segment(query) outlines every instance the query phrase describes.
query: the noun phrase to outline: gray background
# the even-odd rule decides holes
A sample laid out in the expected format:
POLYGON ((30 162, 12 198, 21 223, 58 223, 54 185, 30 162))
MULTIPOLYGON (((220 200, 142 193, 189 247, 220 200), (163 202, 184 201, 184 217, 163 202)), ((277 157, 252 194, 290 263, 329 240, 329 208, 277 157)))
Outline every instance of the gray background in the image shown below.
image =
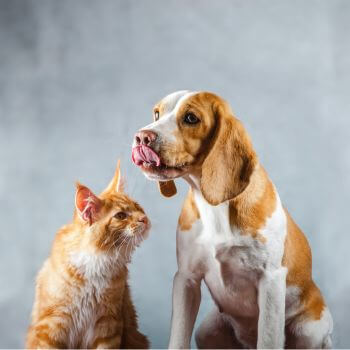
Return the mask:
MULTIPOLYGON (((152 235, 135 254, 131 268, 132 293, 138 310, 141 328, 150 338, 154 347, 166 347, 168 342, 172 277, 176 269, 175 250, 175 232, 178 214, 187 186, 182 180, 178 181, 179 194, 171 200, 160 198, 155 183, 148 182, 130 160, 130 147, 134 132, 151 121, 151 106, 163 96, 178 89, 210 90, 226 98, 248 129, 261 160, 277 187, 284 203, 306 234, 313 249, 315 279, 323 291, 335 319, 334 339, 336 347, 350 347, 349 208, 350 171, 349 150, 350 27, 350 1, 281 1, 163 1, 56 1, 0 0, 0 280, 0 347, 22 347, 33 299, 35 274, 48 254, 56 230, 70 219, 73 211, 74 181, 79 180, 97 191, 102 190, 112 176, 117 157, 121 158, 129 194, 144 206, 153 223, 152 235)), ((211 308, 210 297, 205 292, 198 320, 211 308)))

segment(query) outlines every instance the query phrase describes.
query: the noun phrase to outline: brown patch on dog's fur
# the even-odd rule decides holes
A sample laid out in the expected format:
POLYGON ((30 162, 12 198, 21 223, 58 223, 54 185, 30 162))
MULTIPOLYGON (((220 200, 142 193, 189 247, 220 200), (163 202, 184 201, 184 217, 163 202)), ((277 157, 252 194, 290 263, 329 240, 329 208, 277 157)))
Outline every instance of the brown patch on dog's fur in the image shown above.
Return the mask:
POLYGON ((244 234, 248 234, 264 243, 266 242, 266 238, 257 232, 265 225, 267 219, 272 215, 276 207, 276 197, 274 187, 263 168, 260 165, 255 171, 251 177, 250 183, 247 187, 245 191, 229 202, 230 216, 230 225, 239 228, 244 234))
POLYGON ((179 227, 181 231, 187 231, 191 229, 193 223, 200 218, 200 214, 195 203, 193 196, 193 192, 191 188, 190 189, 184 203, 182 209, 178 222, 179 227))
POLYGON ((287 233, 283 258, 282 265, 288 268, 287 279, 287 286, 296 286, 301 290, 300 299, 303 312, 299 317, 309 317, 314 320, 320 320, 325 304, 322 296, 318 288, 312 280, 312 257, 310 248, 306 238, 300 229, 293 220, 287 210, 285 210, 287 221, 287 233))

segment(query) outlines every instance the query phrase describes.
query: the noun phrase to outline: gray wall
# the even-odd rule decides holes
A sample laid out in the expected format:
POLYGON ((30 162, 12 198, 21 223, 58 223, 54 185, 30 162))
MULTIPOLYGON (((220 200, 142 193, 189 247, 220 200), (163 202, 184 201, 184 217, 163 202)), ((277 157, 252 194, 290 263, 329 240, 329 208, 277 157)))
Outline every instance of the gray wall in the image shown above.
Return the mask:
MULTIPOLYGON (((349 219, 350 166, 349 117, 350 57, 349 32, 350 1, 294 0, 248 1, 244 0, 198 1, 98 1, 0 0, 0 236, 0 347, 22 347, 33 299, 35 274, 48 254, 56 230, 71 218, 73 207, 74 181, 79 180, 97 191, 102 190, 112 175, 117 157, 121 158, 129 194, 144 206, 154 224, 151 236, 135 254, 131 268, 132 293, 138 310, 142 330, 149 335, 154 347, 165 347, 168 341, 172 277, 176 269, 175 250, 175 231, 177 219, 187 186, 179 179, 179 194, 171 200, 161 198, 154 183, 148 182, 130 160, 130 147, 134 131, 151 121, 151 107, 161 97, 177 89, 211 90, 226 98, 247 127, 262 162, 277 186, 284 204, 307 235, 313 249, 315 279, 322 289, 335 319, 335 346, 350 347, 349 311, 350 306, 349 219)), ((210 297, 205 292, 198 320, 211 308, 210 297)))

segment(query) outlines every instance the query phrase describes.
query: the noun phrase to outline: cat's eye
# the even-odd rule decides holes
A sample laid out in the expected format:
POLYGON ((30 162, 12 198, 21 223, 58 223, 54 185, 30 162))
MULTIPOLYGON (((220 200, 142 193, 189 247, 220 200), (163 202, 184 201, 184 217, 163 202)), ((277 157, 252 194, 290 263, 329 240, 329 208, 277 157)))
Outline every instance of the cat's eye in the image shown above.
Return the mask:
POLYGON ((114 215, 115 218, 119 220, 123 220, 126 219, 127 215, 125 212, 121 211, 117 213, 114 215))
POLYGON ((186 114, 183 119, 183 122, 187 124, 194 125, 192 124, 196 124, 200 122, 200 119, 197 117, 192 113, 186 113, 186 114))
POLYGON ((155 111, 154 113, 154 117, 155 121, 158 121, 159 119, 159 111, 155 111))

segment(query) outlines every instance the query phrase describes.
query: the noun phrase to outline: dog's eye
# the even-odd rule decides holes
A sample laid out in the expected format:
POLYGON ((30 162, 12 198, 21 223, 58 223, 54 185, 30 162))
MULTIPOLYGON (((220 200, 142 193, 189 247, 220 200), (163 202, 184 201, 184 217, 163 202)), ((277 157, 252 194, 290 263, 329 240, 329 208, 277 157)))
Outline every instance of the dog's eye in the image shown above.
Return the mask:
POLYGON ((159 111, 155 111, 154 113, 154 117, 155 121, 158 121, 159 119, 159 111))
POLYGON ((117 213, 114 215, 115 218, 119 220, 123 220, 126 219, 127 215, 125 212, 121 211, 117 213))
POLYGON ((183 119, 184 123, 189 124, 196 124, 201 121, 200 120, 200 119, 196 117, 193 113, 187 113, 184 117, 183 119))

